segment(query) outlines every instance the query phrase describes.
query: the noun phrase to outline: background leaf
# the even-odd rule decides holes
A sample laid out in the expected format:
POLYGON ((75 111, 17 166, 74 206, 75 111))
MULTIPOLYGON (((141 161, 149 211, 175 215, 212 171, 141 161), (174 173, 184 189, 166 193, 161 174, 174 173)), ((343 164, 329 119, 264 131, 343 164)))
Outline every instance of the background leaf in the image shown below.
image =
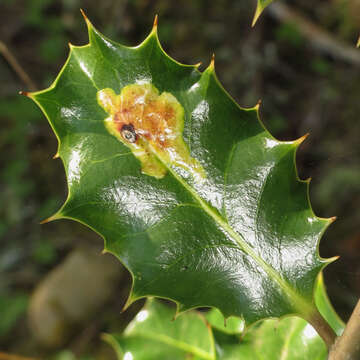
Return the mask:
POLYGON ((315 331, 313 327, 304 320, 293 316, 278 320, 266 320, 255 326, 246 334, 240 343, 236 344, 231 343, 227 344, 223 341, 220 346, 222 350, 219 359, 233 360, 238 359, 246 359, 259 360, 263 359, 276 360, 280 359, 287 360, 301 360, 305 359, 324 360, 327 358, 327 349, 325 344, 315 331))
MULTIPOLYGON (((294 316, 285 317, 279 320, 273 319, 265 320, 253 325, 243 335, 243 320, 233 317, 228 320, 225 328, 224 324, 224 318, 218 310, 212 309, 204 315, 195 311, 189 311, 171 322, 173 310, 167 305, 153 299, 147 301, 145 306, 128 326, 123 335, 114 335, 106 334, 102 337, 111 345, 116 352, 119 360, 171 359, 219 359, 232 360, 245 359, 260 360, 264 359, 275 360, 300 360, 304 359, 323 360, 327 359, 327 350, 326 345, 311 325, 304 320, 294 316), (205 325, 205 319, 210 321, 213 331, 205 325)), ((321 312, 326 314, 326 319, 336 318, 335 313, 326 299, 318 304, 321 312)), ((323 298, 325 288, 320 275, 316 289, 316 299, 323 298)), ((337 318, 332 324, 338 329, 342 331, 345 325, 337 318)))
POLYGON ((173 321, 173 311, 170 307, 153 300, 148 300, 145 306, 128 326, 123 335, 104 335, 104 340, 111 344, 116 351, 119 358, 127 360, 126 356, 131 359, 143 360, 148 359, 185 359, 190 357, 192 359, 215 359, 215 348, 214 341, 211 330, 207 325, 204 318, 198 313, 193 311, 189 312, 173 321))

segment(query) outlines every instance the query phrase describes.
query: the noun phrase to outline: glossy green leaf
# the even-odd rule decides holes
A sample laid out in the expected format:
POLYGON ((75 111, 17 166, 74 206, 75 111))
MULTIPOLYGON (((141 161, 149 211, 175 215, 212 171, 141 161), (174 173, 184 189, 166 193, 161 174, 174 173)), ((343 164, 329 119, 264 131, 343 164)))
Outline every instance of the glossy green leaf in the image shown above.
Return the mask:
POLYGON ((278 320, 264 320, 260 325, 256 326, 247 333, 239 344, 228 344, 222 343, 219 359, 226 360, 250 359, 253 360, 302 360, 306 359, 317 360, 326 360, 327 356, 327 349, 325 344, 311 325, 304 320, 295 316, 291 316, 278 320))
POLYGON ((193 311, 179 317, 174 322, 173 315, 173 310, 169 307, 157 301, 148 300, 145 306, 128 326, 123 335, 104 335, 104 339, 113 347, 117 354, 119 359, 130 360, 148 360, 159 359, 163 360, 192 359, 205 359, 210 360, 215 359, 215 346, 213 336, 210 328, 201 314, 193 311))
POLYGON ((218 309, 212 309, 206 313, 205 318, 214 329, 221 331, 227 334, 235 335, 236 334, 240 334, 244 331, 245 327, 244 321, 240 318, 232 316, 226 319, 224 317, 218 309))
POLYGON ((253 26, 255 25, 258 19, 266 7, 271 4, 274 0, 257 0, 257 5, 253 20, 252 25, 253 26))
POLYGON ((258 107, 246 109, 239 107, 221 86, 215 74, 214 62, 202 73, 194 66, 182 65, 170 58, 161 48, 155 25, 149 36, 138 47, 126 47, 104 37, 87 21, 90 43, 80 47, 71 46, 68 60, 53 84, 46 90, 29 94, 44 112, 59 141, 58 155, 63 161, 68 182, 68 196, 62 208, 48 220, 73 219, 92 228, 105 239, 105 250, 116 255, 132 274, 133 286, 127 304, 149 295, 171 299, 177 303, 178 312, 201 306, 216 307, 227 317, 232 315, 242 317, 248 324, 267 317, 278 317, 288 314, 298 314, 308 320, 319 319, 313 298, 315 280, 320 270, 331 261, 320 258, 318 251, 319 239, 332 220, 319 218, 314 215, 308 200, 308 182, 299 180, 294 162, 296 151, 304 137, 295 141, 277 141, 263 126, 258 117, 258 107))
MULTIPOLYGON (((119 360, 142 360, 165 359, 184 360, 188 359, 257 360, 301 360, 305 359, 318 360, 325 360, 327 356, 327 350, 326 345, 311 325, 304 320, 294 316, 286 317, 279 320, 271 319, 262 321, 255 324, 247 330, 245 334, 240 335, 243 331, 243 322, 240 318, 231 317, 224 328, 224 318, 218 310, 213 309, 204 315, 194 311, 190 311, 173 320, 173 311, 166 305, 154 300, 149 301, 128 326, 123 335, 104 335, 104 339, 111 345, 116 352, 119 360), (214 334, 204 321, 206 317, 214 330, 214 334)), ((325 319, 334 318, 333 325, 342 331, 345 325, 336 316, 327 298, 324 302, 323 294, 325 290, 321 275, 316 285, 316 299, 323 298, 318 305, 321 312, 327 315, 325 319)))

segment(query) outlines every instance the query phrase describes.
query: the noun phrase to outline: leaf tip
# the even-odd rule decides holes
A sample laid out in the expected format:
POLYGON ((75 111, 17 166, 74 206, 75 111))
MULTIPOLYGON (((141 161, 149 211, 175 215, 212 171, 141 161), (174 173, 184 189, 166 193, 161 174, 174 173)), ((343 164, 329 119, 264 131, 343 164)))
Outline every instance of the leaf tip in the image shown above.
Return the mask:
POLYGON ((199 62, 193 65, 197 70, 202 64, 202 62, 199 62))
POLYGON ((310 135, 310 133, 306 133, 306 134, 299 138, 294 141, 294 143, 297 147, 298 146, 304 142, 306 138, 310 135))
POLYGON ((83 9, 81 7, 80 9, 81 14, 86 22, 87 20, 88 22, 88 19, 83 9))
POLYGON ((213 53, 211 59, 209 67, 210 68, 213 70, 215 69, 215 53, 213 53))
POLYGON ((252 27, 254 27, 262 12, 264 8, 263 7, 259 1, 258 1, 255 13, 253 19, 251 26, 252 27))
POLYGON ((337 218, 338 217, 334 216, 332 217, 331 217, 328 219, 329 223, 330 224, 331 224, 337 220, 337 218))
POLYGON ((360 35, 357 42, 357 45, 356 45, 359 49, 360 47, 360 35))
POLYGON ((60 213, 57 213, 41 221, 40 222, 41 225, 44 224, 48 223, 52 221, 60 219, 62 217, 58 214, 60 213))
POLYGON ((210 63, 209 64, 205 71, 212 73, 215 71, 215 54, 213 53, 211 57, 210 63))
POLYGON ((83 9, 80 8, 80 11, 89 29, 91 27, 91 23, 90 21, 83 10, 83 9))
POLYGON ((258 111, 259 111, 259 109, 262 103, 262 101, 260 98, 257 103, 254 107, 255 110, 258 111))
MULTIPOLYGON (((211 57, 211 58, 210 62, 208 66, 205 70, 203 74, 206 73, 214 73, 215 71, 215 54, 213 53, 211 57)), ((202 63, 199 63, 199 67, 201 64, 202 63)))
POLYGON ((30 97, 32 97, 32 93, 31 92, 23 91, 19 91, 19 95, 23 95, 24 96, 32 98, 30 97))
POLYGON ((154 19, 153 24, 152 32, 157 32, 158 22, 158 15, 156 14, 154 19))
POLYGON ((59 152, 57 152, 53 155, 52 159, 56 159, 60 157, 59 152))
POLYGON ((333 257, 326 259, 326 261, 328 264, 332 263, 336 261, 341 257, 339 256, 333 256, 333 257))

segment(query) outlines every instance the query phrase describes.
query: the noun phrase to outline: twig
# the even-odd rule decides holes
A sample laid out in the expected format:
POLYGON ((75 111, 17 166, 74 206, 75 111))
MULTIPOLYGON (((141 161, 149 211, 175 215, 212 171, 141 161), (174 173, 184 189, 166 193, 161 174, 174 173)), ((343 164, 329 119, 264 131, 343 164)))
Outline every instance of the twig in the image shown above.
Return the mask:
POLYGON ((267 12, 276 19, 282 22, 295 24, 300 33, 316 48, 323 52, 328 54, 337 59, 339 59, 360 67, 360 51, 354 47, 336 38, 330 33, 325 30, 308 19, 303 15, 289 6, 279 2, 275 3, 268 7, 267 12))
POLYGON ((15 72, 28 88, 31 91, 36 91, 37 87, 34 82, 33 82, 29 76, 21 66, 15 57, 11 52, 7 46, 1 40, 0 42, 0 52, 4 57, 15 72))
POLYGON ((0 360, 38 360, 34 358, 25 357, 17 355, 10 354, 2 352, 0 352, 0 360))
POLYGON ((335 343, 331 349, 328 360, 360 360, 360 300, 359 300, 345 328, 344 332, 335 342, 335 343))

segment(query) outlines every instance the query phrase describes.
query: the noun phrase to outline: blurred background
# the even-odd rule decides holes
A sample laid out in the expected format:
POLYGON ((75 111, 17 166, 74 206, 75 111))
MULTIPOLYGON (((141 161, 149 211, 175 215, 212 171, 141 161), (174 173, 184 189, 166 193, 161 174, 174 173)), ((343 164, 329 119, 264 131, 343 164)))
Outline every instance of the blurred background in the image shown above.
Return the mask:
POLYGON ((300 178, 312 177, 310 195, 315 213, 322 217, 337 216, 337 220, 325 233, 320 246, 320 254, 325 257, 340 255, 340 259, 325 270, 325 278, 330 298, 341 317, 346 321, 360 294, 360 52, 355 46, 360 30, 360 2, 356 0, 308 0, 276 1, 264 13, 253 30, 250 26, 256 4, 255 0, 179 0, 103 0, 99 1, 61 0, 0 0, 0 7, 0 204, 0 350, 32 358, 77 359, 113 359, 113 352, 100 340, 101 332, 119 332, 142 304, 136 304, 127 312, 119 314, 129 291, 129 274, 109 255, 100 255, 102 239, 82 225, 67 220, 40 225, 40 221, 55 212, 63 202, 67 193, 65 175, 60 160, 50 160, 56 151, 57 142, 44 116, 31 100, 17 94, 19 90, 43 89, 52 82, 66 60, 69 42, 79 46, 88 42, 86 27, 79 11, 81 6, 96 27, 107 36, 126 45, 138 45, 151 30, 154 15, 159 14, 159 37, 166 51, 180 62, 193 64, 202 61, 202 70, 208 65, 212 53, 216 53, 216 71, 223 85, 241 106, 252 106, 262 99, 261 114, 266 127, 278 138, 284 140, 295 139, 310 131, 310 136, 301 147, 297 159, 300 178))

